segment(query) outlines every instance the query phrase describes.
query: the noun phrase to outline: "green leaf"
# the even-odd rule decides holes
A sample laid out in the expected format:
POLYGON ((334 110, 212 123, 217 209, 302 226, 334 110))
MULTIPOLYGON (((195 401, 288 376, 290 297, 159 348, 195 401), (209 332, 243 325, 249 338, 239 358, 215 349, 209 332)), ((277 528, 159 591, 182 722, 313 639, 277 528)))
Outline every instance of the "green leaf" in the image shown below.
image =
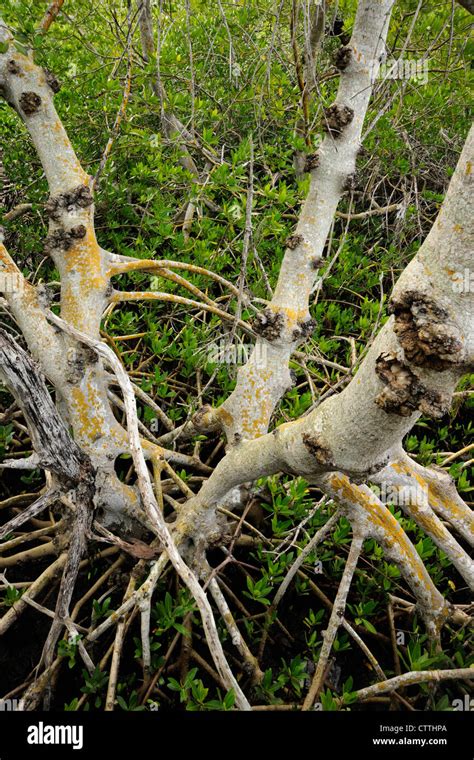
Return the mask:
POLYGON ((229 710, 232 709, 235 703, 235 693, 233 689, 230 689, 226 694, 224 698, 223 702, 225 709, 229 710))
POLYGON ((364 617, 362 620, 362 623, 367 630, 372 633, 377 633, 376 629, 375 628, 372 623, 371 623, 367 620, 364 617))
POLYGON ((14 47, 15 47, 17 51, 26 56, 28 55, 28 47, 22 43, 15 40, 14 43, 14 47))

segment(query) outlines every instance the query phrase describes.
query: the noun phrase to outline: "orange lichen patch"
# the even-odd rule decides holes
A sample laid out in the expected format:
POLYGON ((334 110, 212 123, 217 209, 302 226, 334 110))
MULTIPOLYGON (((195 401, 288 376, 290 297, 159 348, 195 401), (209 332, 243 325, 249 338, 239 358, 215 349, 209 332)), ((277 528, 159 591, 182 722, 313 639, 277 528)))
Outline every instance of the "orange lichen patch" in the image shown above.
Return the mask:
POLYGON ((263 397, 260 401, 259 413, 256 416, 254 407, 245 405, 242 411, 241 422, 241 428, 244 436, 253 439, 261 436, 266 433, 273 407, 268 397, 263 397))
POLYGON ((372 524, 379 527, 383 532, 388 548, 392 548, 399 553, 419 582, 432 597, 434 606, 438 606, 437 592, 419 556, 400 525, 390 511, 379 503, 376 498, 372 498, 354 484, 344 475, 331 474, 330 479, 331 485, 340 497, 351 505, 355 504, 361 507, 369 516, 372 524))
POLYGON ((68 251, 64 253, 65 266, 63 276, 63 287, 61 303, 61 316, 77 329, 84 329, 89 322, 93 311, 88 304, 88 295, 103 292, 107 284, 107 280, 104 274, 101 250, 96 240, 94 230, 89 227, 84 238, 74 243, 68 251))
POLYGON ((103 288, 105 281, 105 276, 102 270, 102 256, 100 248, 95 237, 93 229, 89 228, 84 239, 78 241, 65 253, 66 272, 70 271, 74 269, 81 277, 83 287, 89 290, 103 288))
POLYGON ((145 454, 150 456, 151 459, 160 457, 163 455, 164 449, 158 445, 144 438, 140 438, 141 442, 142 448, 145 454))
POLYGON ((463 510, 461 506, 452 498, 446 493, 446 489, 433 475, 433 479, 428 480, 404 463, 400 462, 395 462, 390 465, 396 472, 414 478, 423 490, 428 493, 428 500, 430 505, 434 511, 449 519, 454 519, 466 525, 474 537, 474 515, 468 510, 463 510))
POLYGON ((32 312, 36 310, 36 314, 40 310, 43 317, 43 313, 40 306, 38 301, 38 297, 35 288, 25 280, 23 282, 22 300, 22 304, 27 308, 31 308, 32 312))
POLYGON ((2 264, 2 271, 9 273, 16 273, 20 272, 18 268, 10 257, 6 249, 2 243, 0 243, 0 260, 2 264))
POLYGON ((392 469, 399 474, 406 475, 415 479, 422 489, 426 492, 428 491, 428 483, 421 475, 417 473, 413 470, 406 464, 402 462, 392 462, 390 465, 392 469))
POLYGON ((441 487, 435 483, 429 483, 429 500, 433 505, 433 509, 449 519, 450 518, 466 523, 468 521, 467 528, 474 537, 474 516, 468 512, 466 513, 456 502, 456 501, 443 492, 441 487))
POLYGON ((109 418, 108 425, 109 425, 107 433, 107 442, 110 446, 111 450, 114 446, 117 451, 121 450, 122 452, 129 451, 130 446, 129 443, 128 432, 114 419, 112 414, 112 419, 109 418))
POLYGON ((109 277, 137 270, 154 269, 160 269, 161 267, 157 266, 155 262, 151 261, 141 261, 122 262, 116 262, 111 264, 107 271, 108 278, 109 277))
POLYGON ((88 298, 87 290, 78 290, 73 283, 65 283, 62 291, 61 300, 61 317, 78 330, 88 334, 95 334, 100 314, 98 316, 95 301, 90 302, 88 298))
POLYGON ((69 175, 74 175, 74 181, 78 184, 86 184, 90 178, 80 165, 73 151, 65 132, 64 134, 63 144, 69 151, 72 157, 61 159, 65 166, 65 171, 69 175))
POLYGON ((297 317, 297 310, 287 307, 281 307, 270 303, 267 307, 269 311, 276 313, 284 313, 287 317, 289 321, 296 321, 297 317))
POLYGON ((230 427, 233 425, 234 419, 231 413, 230 413, 222 406, 216 410, 216 415, 221 421, 224 427, 230 427))
POLYGON ((37 294, 35 289, 24 277, 14 262, 9 255, 5 247, 0 242, 0 272, 5 274, 14 275, 19 286, 21 289, 16 291, 17 296, 21 294, 22 303, 26 306, 34 308, 38 311, 39 307, 37 294))
POLYGON ((259 373, 259 379, 262 384, 263 382, 263 386, 266 390, 266 384, 270 378, 272 374, 271 368, 267 369, 262 369, 259 373))
POLYGON ((466 164, 466 170, 465 174, 468 176, 471 175, 472 171, 472 165, 471 161, 467 161, 466 164))
POLYGON ((430 537, 439 539, 441 542, 449 537, 449 533, 437 517, 426 510, 422 509, 416 502, 410 502, 410 514, 417 523, 430 537))
POLYGON ((296 310, 288 307, 274 307, 273 311, 274 310, 282 312, 286 315, 289 322, 295 324, 306 316, 306 309, 300 309, 296 310))
POLYGON ((86 384, 86 389, 76 386, 71 389, 71 400, 68 406, 74 431, 79 443, 89 442, 95 442, 103 435, 105 422, 102 410, 102 406, 97 396, 97 390, 90 379, 86 384))
MULTIPOLYGON (((166 268, 158 261, 148 260, 138 260, 140 261, 119 262, 111 263, 106 273, 111 277, 118 274, 122 274, 136 270, 145 271, 153 271, 158 274, 166 268)), ((192 269, 199 269, 204 273, 206 270, 196 267, 192 269)), ((191 270, 192 265, 190 265, 191 270)))
POLYGON ((329 477, 331 487, 339 493, 341 497, 351 503, 355 503, 364 506, 367 499, 367 496, 360 491, 355 485, 350 482, 347 476, 343 475, 331 474, 329 477))
POLYGON ((61 317, 77 329, 83 329, 84 325, 84 317, 83 310, 84 302, 81 303, 70 286, 67 283, 62 290, 61 301, 61 317))
POLYGON ((464 230, 464 229, 461 225, 457 224, 456 223, 453 227, 453 231, 458 233, 462 233, 464 230))

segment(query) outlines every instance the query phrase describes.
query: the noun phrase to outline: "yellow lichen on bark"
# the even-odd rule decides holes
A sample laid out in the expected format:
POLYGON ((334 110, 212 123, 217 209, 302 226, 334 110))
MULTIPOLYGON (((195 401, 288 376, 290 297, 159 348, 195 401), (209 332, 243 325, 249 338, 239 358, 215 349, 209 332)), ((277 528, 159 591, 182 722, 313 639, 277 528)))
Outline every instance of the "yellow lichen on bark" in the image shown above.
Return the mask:
MULTIPOLYGON (((364 511, 372 524, 377 526, 381 529, 388 547, 393 549, 400 554, 420 582, 430 594, 436 590, 425 582, 430 579, 416 551, 398 522, 388 509, 379 503, 374 495, 373 499, 356 485, 350 482, 347 476, 338 474, 330 474, 329 479, 332 488, 346 503, 356 505, 364 511)), ((437 607, 437 600, 433 598, 433 605, 437 607)))

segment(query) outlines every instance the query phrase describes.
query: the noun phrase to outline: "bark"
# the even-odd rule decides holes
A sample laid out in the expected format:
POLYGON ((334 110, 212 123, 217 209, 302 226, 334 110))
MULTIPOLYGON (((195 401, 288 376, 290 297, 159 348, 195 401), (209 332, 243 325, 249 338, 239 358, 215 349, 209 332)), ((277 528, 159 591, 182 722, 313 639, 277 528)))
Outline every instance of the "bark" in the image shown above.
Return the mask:
POLYGON ((330 397, 307 416, 278 427, 271 433, 250 442, 241 442, 229 456, 229 467, 223 461, 203 488, 209 494, 212 482, 221 491, 270 471, 284 470, 311 479, 326 471, 340 471, 359 481, 365 481, 396 457, 403 437, 423 413, 436 418, 447 412, 457 383, 474 363, 474 294, 468 291, 456 292, 454 275, 468 266, 474 241, 470 221, 469 201, 472 189, 471 167, 474 159, 474 128, 471 128, 438 217, 424 243, 395 286, 391 301, 394 313, 380 331, 352 381, 342 393, 330 397))
POLYGON ((324 115, 323 122, 327 135, 313 159, 310 189, 300 214, 294 235, 288 240, 275 292, 270 304, 254 327, 260 334, 254 350, 245 366, 239 369, 236 388, 218 411, 228 440, 232 442, 235 437, 253 438, 266 432, 272 414, 283 393, 292 386, 288 365, 289 359, 298 344, 313 331, 313 324, 309 311, 309 299, 322 261, 325 244, 339 202, 350 178, 354 174, 364 120, 379 66, 379 58, 384 47, 393 1, 362 0, 359 5, 336 100, 324 115), (266 356, 265 362, 260 361, 262 355, 266 356))
MULTIPOLYGON (((180 532, 184 535, 204 538, 206 521, 229 490, 245 482, 279 471, 303 476, 351 510, 351 523, 363 521, 365 534, 373 536, 383 547, 387 557, 399 566, 416 597, 429 631, 436 638, 447 613, 445 602, 431 581, 413 546, 391 514, 360 483, 369 481, 388 468, 396 472, 404 455, 401 446, 402 439, 422 413, 436 417, 448 411, 452 394, 459 379, 473 363, 473 294, 453 289, 453 275, 467 266, 472 245, 469 209, 474 146, 474 131, 472 127, 467 139, 436 222, 417 255, 403 273, 392 294, 393 314, 377 336, 355 377, 343 392, 328 399, 307 416, 278 427, 271 433, 233 446, 178 521, 180 532)), ((442 511, 472 542, 472 517, 460 498, 448 497, 443 477, 429 471, 429 507, 442 511)), ((418 510, 417 517, 452 559, 465 579, 472 583, 474 564, 459 545, 429 513, 418 510)), ((412 469, 405 461, 406 474, 411 475, 412 469)))
POLYGON ((53 0, 46 12, 40 25, 40 30, 44 33, 46 33, 59 14, 64 3, 64 0, 53 0))
MULTIPOLYGON (((70 510, 66 533, 63 534, 62 544, 68 544, 54 619, 43 650, 44 663, 47 668, 52 662, 57 641, 69 612, 69 607, 75 587, 80 562, 86 548, 87 538, 93 518, 94 472, 89 458, 78 446, 71 436, 53 403, 43 379, 29 356, 4 330, 0 330, 0 377, 14 396, 26 420, 38 465, 52 473, 58 491, 66 495, 70 510)), ((52 495, 48 494, 29 507, 23 517, 31 517, 52 502, 52 495)), ((22 518, 16 517, 5 528, 11 528, 22 518)))
MULTIPOLYGON (((252 326, 259 338, 249 361, 239 372, 236 389, 219 409, 202 408, 190 427, 192 431, 223 429, 229 444, 227 453, 194 498, 177 478, 189 498, 185 508, 176 502, 177 521, 170 527, 163 517, 160 475, 165 459, 196 465, 196 460, 140 437, 134 391, 118 357, 100 341, 100 321, 109 303, 146 297, 172 300, 229 318, 204 293, 172 271, 179 263, 131 260, 102 249, 95 236, 93 182, 81 166, 53 105, 57 80, 15 49, 11 34, 0 18, 0 42, 9 46, 0 56, 0 92, 25 124, 42 163, 51 194, 48 202, 49 232, 44 245, 61 277, 61 318, 52 315, 37 289, 27 282, 0 241, 0 271, 16 282, 3 295, 28 345, 31 357, 0 330, 0 374, 17 400, 29 428, 35 454, 19 466, 42 467, 51 473, 54 489, 24 512, 26 520, 43 509, 58 492, 73 516, 67 551, 29 588, 32 599, 60 569, 63 573, 54 621, 42 655, 47 672, 53 667, 54 647, 68 613, 80 562, 90 533, 94 508, 104 523, 127 529, 132 519, 158 536, 163 553, 152 565, 148 579, 126 599, 118 612, 87 635, 90 644, 137 604, 141 608, 145 658, 150 598, 168 558, 196 600, 219 677, 227 688, 234 688, 239 709, 248 709, 248 702, 226 661, 208 599, 200 581, 209 579, 205 555, 208 545, 222 540, 223 528, 216 514, 224 501, 240 503, 237 486, 280 471, 305 478, 337 501, 351 523, 354 535, 350 558, 337 598, 314 683, 305 705, 310 708, 319 690, 336 631, 343 622, 343 609, 363 540, 372 536, 382 547, 387 558, 398 565, 416 599, 431 637, 438 638, 442 624, 454 611, 433 584, 417 552, 395 518, 365 483, 389 483, 401 490, 416 482, 424 494, 408 499, 403 508, 446 553, 468 584, 474 581, 473 563, 442 522, 447 520, 465 541, 473 538, 473 517, 446 474, 417 465, 403 451, 401 441, 422 414, 438 418, 447 412, 458 380, 474 365, 474 293, 456 288, 457 274, 470 267, 473 245, 470 205, 473 177, 474 128, 470 131, 435 224, 420 249, 395 286, 390 303, 391 316, 379 332, 351 383, 340 393, 325 400, 308 415, 267 433, 272 413, 291 383, 288 365, 292 352, 311 332, 310 299, 337 206, 354 173, 363 126, 386 37, 393 0, 359 0, 351 43, 339 51, 336 62, 342 74, 336 102, 323 114, 327 135, 311 163, 311 186, 295 230, 287 245, 273 300, 252 326), (118 293, 110 286, 113 276, 136 269, 155 271, 191 291, 197 300, 160 293, 118 293), (121 484, 113 470, 116 457, 131 452, 138 480, 136 489, 121 484), (114 417, 112 385, 119 383, 128 427, 121 426, 114 417), (42 375, 53 384, 58 405, 53 404, 42 375), (154 464, 155 494, 145 459, 154 464)), ((168 109, 158 69, 153 85, 162 105, 163 133, 182 147, 181 161, 197 183, 201 177, 188 146, 202 150, 199 142, 168 109)), ((257 678, 258 665, 235 624, 217 583, 210 579, 211 591, 236 645, 257 678)), ((155 53, 150 2, 138 2, 143 55, 148 61, 155 53)), ((19 602, 0 622, 0 633, 7 629, 26 603, 19 602)), ((118 636, 114 670, 116 679, 121 644, 118 636)), ((109 703, 116 689, 112 680, 109 703)))
MULTIPOLYGON (((0 19, 0 41, 9 44, 9 49, 0 56, 0 93, 17 112, 28 130, 43 166, 50 190, 50 196, 46 208, 49 219, 49 233, 45 241, 45 250, 52 258, 60 274, 61 284, 61 316, 73 327, 95 339, 99 338, 102 315, 110 300, 112 290, 110 283, 116 261, 115 256, 101 248, 97 242, 94 226, 93 180, 82 168, 54 107, 53 98, 56 87, 50 75, 14 48, 12 34, 0 19)), ((124 485, 116 476, 114 466, 116 458, 130 449, 127 432, 116 420, 109 397, 109 379, 100 358, 75 339, 56 331, 47 321, 48 308, 42 302, 37 289, 27 283, 0 241, 0 270, 15 278, 16 286, 4 293, 9 307, 27 342, 29 350, 55 388, 61 415, 74 431, 75 440, 91 459, 97 472, 95 502, 97 509, 104 512, 104 521, 111 526, 120 526, 121 531, 134 529, 130 517, 135 521, 140 498, 136 488, 124 485)), ((168 455, 164 449, 147 441, 144 445, 147 458, 168 455)))
POLYGON ((0 329, 0 377, 14 396, 23 413, 28 426, 32 443, 36 453, 39 466, 55 474, 64 484, 77 483, 83 480, 90 480, 92 470, 89 458, 83 453, 71 437, 50 396, 44 381, 28 354, 2 329, 0 329))
POLYGON ((137 6, 141 39, 142 51, 144 57, 147 62, 153 59, 155 52, 155 47, 153 29, 153 23, 151 7, 149 0, 137 0, 137 6))

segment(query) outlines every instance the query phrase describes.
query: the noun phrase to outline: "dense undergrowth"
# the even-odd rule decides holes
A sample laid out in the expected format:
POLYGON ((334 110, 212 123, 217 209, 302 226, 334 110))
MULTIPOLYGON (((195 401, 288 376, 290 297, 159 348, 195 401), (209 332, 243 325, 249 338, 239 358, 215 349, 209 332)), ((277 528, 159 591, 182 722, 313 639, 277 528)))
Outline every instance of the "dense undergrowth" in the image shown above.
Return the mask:
MULTIPOLYGON (((248 261, 243 319, 250 320, 275 285, 283 250, 308 186, 308 174, 297 180, 294 167, 295 151, 313 152, 322 137, 322 107, 331 104, 338 81, 330 56, 351 29, 355 2, 340 1, 337 18, 329 12, 323 46, 317 58, 317 91, 312 94, 306 136, 294 134, 301 110, 290 32, 290 3, 249 2, 223 5, 226 24, 217 3, 191 2, 191 18, 186 19, 185 3, 163 2, 160 71, 171 108, 216 160, 207 163, 200 147, 189 149, 207 179, 198 189, 179 163, 180 147, 164 139, 160 126, 160 105, 149 84, 157 63, 143 61, 136 33, 131 53, 132 94, 96 195, 96 233, 103 248, 143 258, 173 259, 207 267, 236 285, 241 269, 251 142, 253 146, 253 239, 248 261), (192 197, 197 208, 190 230, 183 230, 182 211, 192 197)), ((291 364, 295 381, 272 421, 272 426, 299 417, 351 379, 374 334, 386 318, 386 301, 395 279, 422 243, 437 213, 469 125, 472 45, 468 32, 469 14, 448 2, 423 2, 405 53, 403 47, 418 4, 405 0, 397 4, 389 38, 389 54, 428 62, 427 78, 380 82, 369 111, 354 184, 340 204, 311 308, 317 327, 291 364), (380 207, 391 210, 348 220, 345 216, 380 207)), ((314 555, 310 555, 276 611, 271 600, 299 551, 335 510, 335 504, 320 501, 322 495, 302 480, 275 476, 260 482, 221 577, 229 591, 232 610, 265 674, 260 685, 242 681, 254 705, 299 705, 306 690, 348 552, 352 533, 344 517, 314 555)), ((127 69, 127 36, 138 21, 125 2, 71 0, 46 36, 36 34, 38 3, 6 1, 4 15, 25 45, 34 45, 36 60, 51 69, 63 84, 55 103, 86 171, 95 174, 122 99, 127 69)), ((249 346, 251 339, 229 321, 187 305, 156 301, 124 304, 106 312, 102 334, 120 356, 133 381, 154 397, 175 424, 183 423, 203 403, 220 404, 235 386, 236 362, 216 360, 216 346, 249 346)), ((158 584, 153 611, 152 672, 143 676, 138 617, 129 624, 117 695, 120 709, 232 709, 233 695, 222 690, 209 658, 198 615, 170 569, 158 584)), ((445 628, 442 654, 431 651, 421 622, 412 610, 393 609, 394 597, 413 600, 396 567, 387 563, 375 541, 367 541, 349 598, 349 617, 387 675, 435 667, 468 667, 472 661, 468 631, 445 628)), ((2 101, 0 127, 4 212, 23 202, 32 205, 26 214, 5 224, 7 246, 31 282, 49 282, 44 295, 57 311, 59 302, 58 276, 42 249, 48 223, 44 210, 48 190, 38 159, 16 114, 2 101)), ((464 378, 450 413, 440 421, 421 419, 406 438, 406 450, 420 462, 448 468, 462 496, 470 503, 472 451, 453 456, 472 440, 472 377, 464 378)), ((335 658, 320 699, 322 709, 389 709, 391 697, 351 707, 353 690, 374 682, 374 670, 342 628, 333 647, 335 658)), ((32 608, 0 642, 0 695, 10 694, 27 679, 40 653, 49 622, 32 608)), ((89 556, 74 601, 115 565, 94 596, 85 602, 78 621, 86 629, 120 605, 134 560, 116 553, 106 557, 89 556)), ((60 641, 64 662, 56 688, 55 708, 102 709, 107 681, 107 661, 92 676, 84 670, 75 641, 60 641)), ((438 589, 459 604, 470 601, 464 583, 443 553, 394 504, 391 508, 414 543, 438 589)), ((1 390, 0 451, 10 457, 27 454, 31 442, 7 392, 1 390)), ((415 709, 453 710, 453 700, 465 696, 463 684, 409 686, 402 695, 415 709)), ((2 519, 17 504, 12 497, 37 493, 43 483, 40 470, 19 477, 0 472, 2 519)), ((141 273, 120 277, 122 290, 154 290, 188 296, 175 282, 141 273)), ((223 454, 223 443, 209 435, 174 444, 188 454, 198 449, 202 461, 212 468, 223 454)), ((187 273, 188 280, 234 315, 237 301, 218 283, 202 275, 187 273)), ((26 561, 21 567, 6 568, 9 583, 35 578, 45 562, 26 561)), ((150 409, 139 406, 140 420, 155 438, 165 432, 150 409)), ((204 475, 183 467, 177 473, 195 492, 204 475)), ((22 586, 0 591, 1 612, 9 607, 22 592, 22 586)), ((113 640, 111 635, 90 651, 98 664, 113 640)), ((231 663, 239 669, 223 625, 220 634, 231 663)), ((134 476, 129 459, 117 466, 126 482, 134 476)), ((209 558, 216 568, 227 556, 216 548, 209 558)), ((179 492, 170 480, 167 495, 179 499, 179 492)), ((41 603, 52 608, 55 591, 41 603)))

